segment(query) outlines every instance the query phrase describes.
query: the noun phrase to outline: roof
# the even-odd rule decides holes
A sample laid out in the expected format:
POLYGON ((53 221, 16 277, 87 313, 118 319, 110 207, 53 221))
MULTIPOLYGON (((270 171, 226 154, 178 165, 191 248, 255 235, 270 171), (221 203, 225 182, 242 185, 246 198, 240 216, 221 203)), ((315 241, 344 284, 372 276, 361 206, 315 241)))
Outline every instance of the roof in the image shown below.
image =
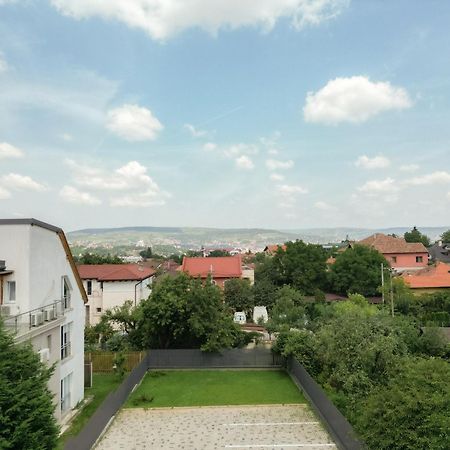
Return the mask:
POLYGON ((22 218, 20 219, 0 219, 0 225, 22 225, 37 226, 44 229, 48 230, 57 234, 63 247, 65 253, 68 261, 71 268, 84 303, 88 303, 88 299, 75 263, 70 248, 63 230, 60 228, 42 221, 32 218, 22 218))
POLYGON ((242 266, 241 257, 239 256, 219 257, 184 257, 181 269, 182 271, 187 273, 191 276, 205 278, 210 274, 214 277, 221 278, 240 278, 242 275, 242 266))
POLYGON ((450 288, 450 265, 442 262, 438 262, 433 266, 429 266, 419 270, 411 274, 403 273, 402 276, 406 283, 412 288, 450 288))
POLYGON ((273 245, 269 245, 264 248, 264 252, 272 253, 276 253, 277 252, 279 247, 284 251, 286 251, 287 247, 288 246, 284 245, 275 244, 273 245))
POLYGON ((96 279, 99 281, 137 281, 147 279, 156 273, 153 269, 136 264, 104 264, 102 265, 78 265, 78 270, 82 279, 96 279))
POLYGON ((450 263, 450 252, 446 245, 445 244, 441 245, 438 244, 440 243, 436 243, 428 249, 429 252, 432 259, 437 261, 441 261, 446 263, 450 263))
POLYGON ((404 238, 395 237, 386 235, 381 233, 377 233, 358 242, 358 244, 369 246, 374 248, 383 254, 406 253, 428 253, 427 248, 421 243, 410 243, 406 242, 404 238))

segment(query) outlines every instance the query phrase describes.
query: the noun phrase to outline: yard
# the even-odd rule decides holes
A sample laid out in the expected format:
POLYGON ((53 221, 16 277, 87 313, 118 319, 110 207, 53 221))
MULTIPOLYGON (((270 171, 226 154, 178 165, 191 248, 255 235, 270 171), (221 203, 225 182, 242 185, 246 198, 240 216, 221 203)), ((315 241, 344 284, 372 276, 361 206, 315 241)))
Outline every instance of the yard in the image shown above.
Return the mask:
POLYGON ((130 408, 141 407, 145 408, 164 407, 206 406, 233 405, 278 404, 292 404, 305 403, 305 399, 286 372, 277 370, 193 370, 177 371, 153 371, 148 373, 141 384, 126 402, 125 407, 130 408))
POLYGON ((93 388, 85 388, 85 398, 92 397, 92 400, 87 404, 82 409, 72 422, 70 428, 63 433, 58 440, 57 450, 63 449, 65 443, 69 438, 78 434, 93 414, 110 392, 114 390, 120 385, 121 381, 115 373, 93 373, 93 388))

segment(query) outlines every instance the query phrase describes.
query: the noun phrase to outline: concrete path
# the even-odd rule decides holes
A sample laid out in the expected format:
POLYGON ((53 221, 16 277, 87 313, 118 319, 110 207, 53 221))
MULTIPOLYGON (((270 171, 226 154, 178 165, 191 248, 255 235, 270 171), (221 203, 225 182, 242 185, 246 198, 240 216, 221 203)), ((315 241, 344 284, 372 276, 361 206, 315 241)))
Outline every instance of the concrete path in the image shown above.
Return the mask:
POLYGON ((136 450, 147 449, 162 450, 175 449, 198 450, 231 449, 243 450, 248 449, 295 449, 320 450, 337 448, 327 433, 307 405, 264 405, 258 406, 195 407, 189 408, 122 409, 97 446, 96 450, 136 450))

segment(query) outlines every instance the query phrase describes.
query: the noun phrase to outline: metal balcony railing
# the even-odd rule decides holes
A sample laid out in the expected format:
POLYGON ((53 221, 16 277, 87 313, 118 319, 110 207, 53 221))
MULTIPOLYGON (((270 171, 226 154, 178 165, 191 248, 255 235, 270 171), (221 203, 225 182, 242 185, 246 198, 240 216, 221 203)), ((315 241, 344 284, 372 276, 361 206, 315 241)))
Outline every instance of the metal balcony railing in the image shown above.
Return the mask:
POLYGON ((19 314, 11 313, 14 311, 15 305, 1 305, 0 312, 5 327, 18 335, 23 334, 31 330, 42 326, 64 315, 65 310, 64 306, 67 302, 63 299, 61 300, 57 300, 44 306, 19 314))

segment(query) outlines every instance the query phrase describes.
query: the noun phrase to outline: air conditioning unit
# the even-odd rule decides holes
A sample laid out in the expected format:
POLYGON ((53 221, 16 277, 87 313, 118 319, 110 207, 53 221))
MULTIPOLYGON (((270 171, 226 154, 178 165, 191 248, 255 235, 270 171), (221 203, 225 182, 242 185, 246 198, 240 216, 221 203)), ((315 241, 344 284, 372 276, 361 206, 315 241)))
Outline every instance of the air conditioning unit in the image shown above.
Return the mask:
POLYGON ((48 362, 50 359, 50 352, 49 348, 46 348, 39 350, 38 353, 40 357, 40 361, 43 362, 48 362))
POLYGON ((10 305, 0 305, 0 315, 3 316, 10 316, 14 315, 15 311, 15 307, 10 305))
POLYGON ((54 309, 47 309, 49 310, 44 310, 43 315, 45 321, 50 321, 55 319, 55 313, 54 309))
POLYGON ((31 322, 31 326, 34 327, 43 324, 44 320, 44 314, 41 312, 37 312, 39 313, 31 314, 30 318, 31 322))

